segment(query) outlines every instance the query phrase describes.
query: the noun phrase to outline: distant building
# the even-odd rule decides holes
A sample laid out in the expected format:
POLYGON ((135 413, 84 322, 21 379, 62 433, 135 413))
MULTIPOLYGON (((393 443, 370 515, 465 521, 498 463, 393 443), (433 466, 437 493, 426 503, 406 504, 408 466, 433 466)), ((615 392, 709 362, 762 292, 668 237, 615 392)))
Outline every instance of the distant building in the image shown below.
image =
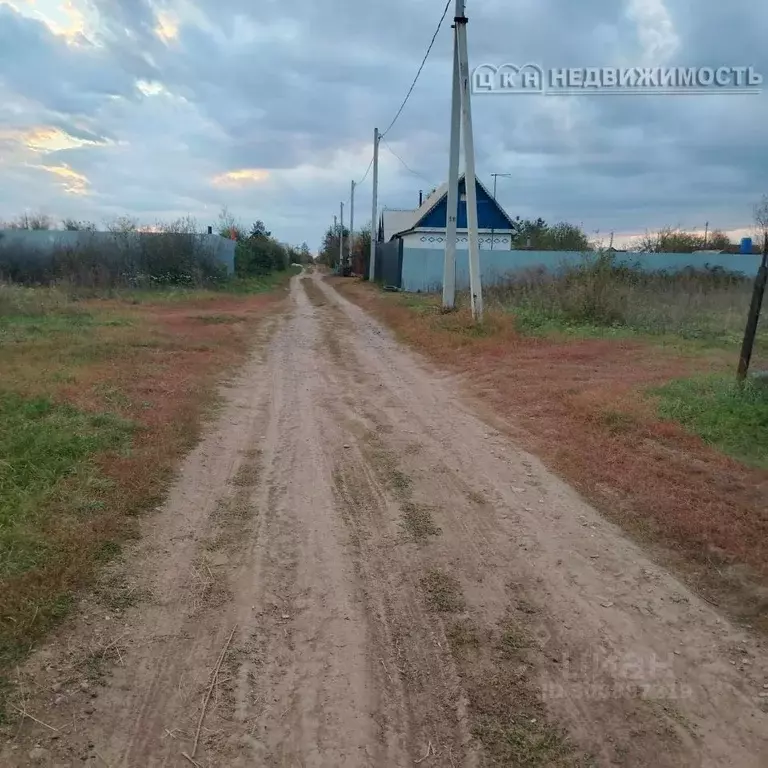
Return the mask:
MULTIPOLYGON (((397 239, 402 239, 404 247, 444 249, 446 240, 448 183, 445 183, 428 196, 417 209, 410 210, 396 209, 385 209, 382 213, 379 229, 379 239, 385 243, 397 239)), ((511 250, 515 228, 512 220, 480 181, 476 180, 479 240, 481 249, 511 250)), ((457 249, 468 249, 466 190, 464 174, 459 178, 459 198, 457 228, 457 249)))

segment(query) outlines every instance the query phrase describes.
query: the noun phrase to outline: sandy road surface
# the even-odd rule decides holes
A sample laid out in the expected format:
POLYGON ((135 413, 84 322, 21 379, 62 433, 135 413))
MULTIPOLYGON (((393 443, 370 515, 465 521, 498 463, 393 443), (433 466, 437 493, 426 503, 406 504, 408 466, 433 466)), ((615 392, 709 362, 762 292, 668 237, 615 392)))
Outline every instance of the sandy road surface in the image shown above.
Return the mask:
POLYGON ((33 716, 2 736, 0 765, 189 766, 198 722, 201 736, 193 759, 199 766, 467 766, 500 765, 768 766, 767 666, 765 649, 674 580, 503 433, 478 419, 454 380, 436 373, 397 344, 380 326, 313 276, 293 279, 290 308, 265 329, 249 364, 224 391, 226 403, 209 435, 189 456, 165 506, 143 524, 143 537, 62 630, 19 671, 24 708, 33 716), (217 660, 226 646, 215 685, 210 685, 217 660))

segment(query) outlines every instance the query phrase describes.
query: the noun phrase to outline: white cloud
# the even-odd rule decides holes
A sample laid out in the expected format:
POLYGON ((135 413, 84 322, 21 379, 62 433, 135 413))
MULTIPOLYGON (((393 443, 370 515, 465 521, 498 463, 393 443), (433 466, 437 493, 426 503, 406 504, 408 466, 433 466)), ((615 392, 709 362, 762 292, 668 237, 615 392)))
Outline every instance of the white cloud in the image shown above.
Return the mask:
POLYGON ((663 0, 629 0, 627 10, 627 16, 636 24, 638 37, 642 48, 642 63, 646 65, 661 65, 669 61, 679 48, 680 39, 676 31, 670 14, 663 0))

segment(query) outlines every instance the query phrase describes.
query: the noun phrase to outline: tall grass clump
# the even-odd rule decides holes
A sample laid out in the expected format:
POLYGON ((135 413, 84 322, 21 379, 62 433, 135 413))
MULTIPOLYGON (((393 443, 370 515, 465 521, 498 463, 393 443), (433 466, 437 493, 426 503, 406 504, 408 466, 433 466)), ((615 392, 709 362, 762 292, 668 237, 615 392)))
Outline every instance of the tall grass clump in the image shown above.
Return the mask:
POLYGON ((541 268, 517 273, 487 291, 489 304, 514 313, 521 330, 538 331, 550 329, 615 329, 648 334, 671 334, 689 338, 735 338, 742 332, 752 290, 752 281, 737 273, 729 272, 719 267, 691 268, 678 272, 641 270, 639 262, 627 264, 618 261, 613 253, 601 253, 593 256, 585 256, 576 264, 564 264, 553 273, 541 268))

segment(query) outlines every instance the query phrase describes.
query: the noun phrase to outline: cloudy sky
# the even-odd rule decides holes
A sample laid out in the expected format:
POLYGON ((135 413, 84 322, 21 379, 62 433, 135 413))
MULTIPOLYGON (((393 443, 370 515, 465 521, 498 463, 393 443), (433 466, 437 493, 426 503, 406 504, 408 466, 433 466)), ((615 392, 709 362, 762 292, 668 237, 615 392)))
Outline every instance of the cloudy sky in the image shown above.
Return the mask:
MULTIPOLYGON (((340 201, 348 198, 350 179, 360 179, 370 163, 373 126, 384 129, 392 119, 413 78, 445 5, 444 0, 325 0, 0 0, 0 219, 28 211, 101 222, 127 213, 149 224, 191 213, 202 226, 215 223, 222 205, 247 222, 259 218, 282 240, 316 248, 340 201)), ((753 204, 768 190, 768 91, 763 95, 531 97, 477 95, 473 101, 478 174, 490 185, 490 173, 511 173, 499 181, 499 199, 512 214, 578 222, 589 232, 629 234, 663 226, 750 228, 753 204)), ((630 66, 753 66, 768 76, 768 4, 745 0, 468 0, 470 63, 536 62, 545 67, 630 66)), ((452 32, 446 22, 408 105, 382 146, 380 202, 389 207, 415 207, 419 191, 441 183, 447 174, 452 32)), ((370 219, 370 175, 357 194, 357 222, 370 219)))

